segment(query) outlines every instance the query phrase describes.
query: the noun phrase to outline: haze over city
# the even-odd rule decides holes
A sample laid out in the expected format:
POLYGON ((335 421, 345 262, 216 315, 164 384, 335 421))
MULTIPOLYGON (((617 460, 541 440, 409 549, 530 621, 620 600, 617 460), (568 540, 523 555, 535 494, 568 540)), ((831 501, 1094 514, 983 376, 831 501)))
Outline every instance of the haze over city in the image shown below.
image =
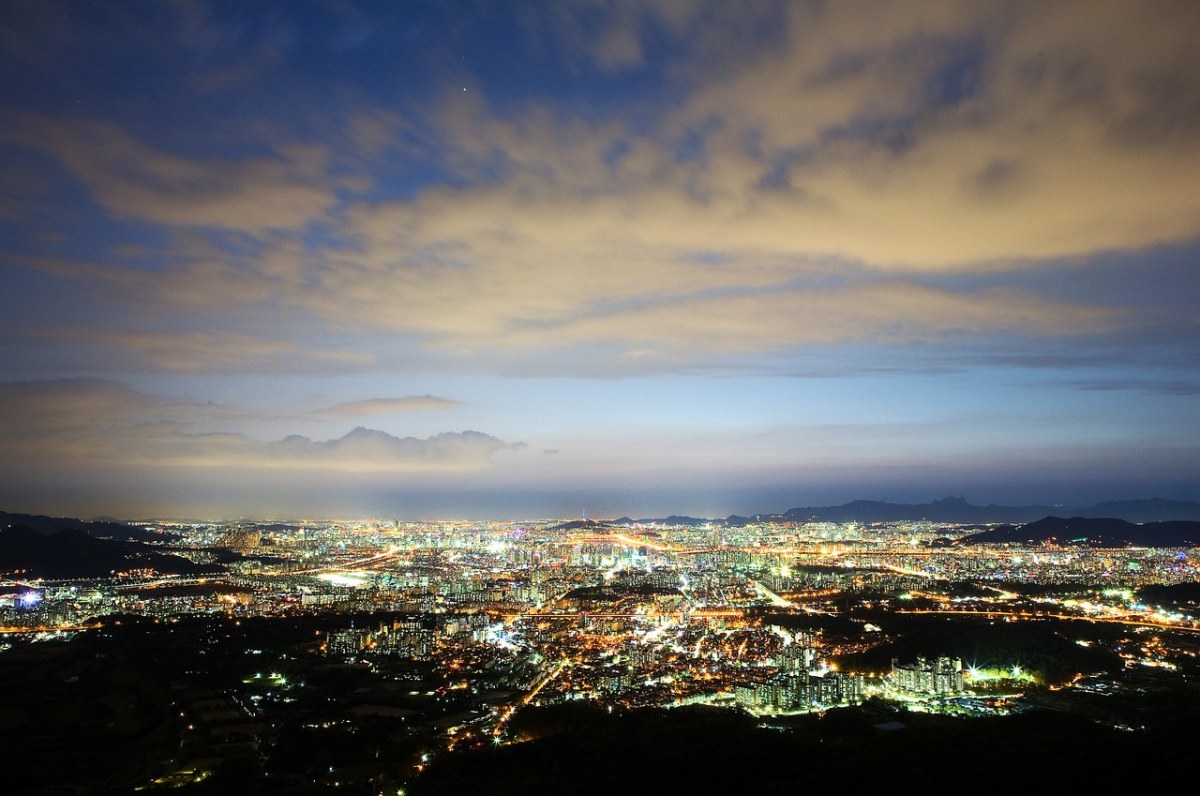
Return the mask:
POLYGON ((395 516, 400 518, 690 514, 713 517, 867 498, 916 502, 962 494, 974 503, 1089 503, 1130 496, 1199 500, 1200 297, 1200 7, 1193 3, 198 3, 8 2, 0 29, 0 509, 82 516, 395 516))

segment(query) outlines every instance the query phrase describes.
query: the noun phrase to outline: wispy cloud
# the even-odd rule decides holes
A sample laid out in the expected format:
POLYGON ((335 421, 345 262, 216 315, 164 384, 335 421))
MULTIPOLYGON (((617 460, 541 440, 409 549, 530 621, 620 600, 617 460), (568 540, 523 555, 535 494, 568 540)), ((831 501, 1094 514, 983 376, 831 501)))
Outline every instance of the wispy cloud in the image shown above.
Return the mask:
POLYGON ((451 409, 461 405, 458 401, 431 395, 412 395, 395 398, 380 398, 341 403, 317 410, 313 413, 338 417, 362 417, 410 412, 451 409))
POLYGON ((478 431, 446 432, 422 438, 397 436, 380 430, 357 427, 336 438, 321 441, 295 434, 276 441, 258 440, 237 431, 196 431, 198 419, 210 426, 231 420, 235 411, 228 407, 165 400, 140 392, 117 381, 77 379, 0 384, 0 455, 38 472, 57 471, 73 476, 84 473, 94 477, 106 468, 232 468, 240 470, 297 470, 332 473, 438 473, 486 468, 492 453, 515 446, 478 431))
POLYGON ((269 230, 297 229, 322 218, 335 205, 334 186, 327 182, 327 155, 319 146, 283 145, 267 156, 192 158, 173 154, 142 143, 114 124, 88 119, 71 119, 26 115, 15 120, 0 142, 39 150, 57 159, 71 174, 88 188, 95 199, 116 217, 174 226, 210 228, 238 232, 262 233, 269 230))
POLYGON ((1086 391, 1113 392, 1118 391, 1131 391, 1164 396, 1195 396, 1200 395, 1200 383, 1193 381, 1168 381, 1149 379, 1109 379, 1078 382, 1074 385, 1076 389, 1086 391))
POLYGON ((312 370, 347 369, 359 370, 375 361, 371 353, 349 348, 333 348, 320 345, 302 345, 296 341, 229 330, 141 330, 96 328, 81 326, 62 326, 27 330, 34 339, 68 342, 86 359, 101 351, 113 370, 128 370, 149 366, 155 369, 176 373, 253 372, 300 372, 312 370))
POLYGON ((399 437, 378 430, 358 427, 337 438, 319 442, 297 434, 278 441, 260 442, 239 434, 191 435, 170 434, 145 438, 153 446, 143 463, 160 463, 165 465, 228 469, 324 471, 331 473, 411 473, 420 474, 477 470, 486 467, 492 454, 510 446, 495 437, 477 431, 447 432, 425 438, 399 437))
POLYGON ((48 494, 61 485, 204 496, 237 491, 253 507, 261 490, 317 503, 313 488, 389 491, 574 488, 603 481, 612 492, 659 482, 797 484, 886 468, 954 474, 962 465, 1035 483, 1049 472, 1188 473, 1195 440, 1184 431, 1200 349, 1194 294, 1200 231, 1200 5, 1193 2, 670 2, 573 3, 229 4, 15 4, 0 37, 0 268, 0 368, 8 378, 117 373, 127 382, 81 380, 0 385, 0 455, 23 466, 0 482, 0 498, 21 478, 48 494), (783 438, 798 415, 831 431, 783 438), (515 454, 509 435, 555 455, 515 454))
MULTIPOLYGON (((654 75, 673 92, 670 104, 633 103, 636 115, 579 109, 547 95, 488 98, 486 85, 458 86, 404 114, 359 95, 345 131, 315 146, 247 119, 233 120, 240 155, 184 155, 146 141, 110 121, 26 114, 2 134, 4 142, 55 157, 113 217, 160 227, 172 235, 156 259, 153 241, 143 255, 71 264, 78 257, 21 257, 43 272, 86 283, 110 300, 167 307, 179 314, 145 316, 95 335, 92 344, 133 351, 142 361, 172 371, 226 370, 273 356, 372 368, 397 343, 471 354, 527 350, 533 366, 546 349, 606 346, 629 362, 646 355, 687 365, 721 352, 770 353, 795 346, 922 341, 993 335, 1079 338, 1136 323, 1115 292, 1111 302, 1064 301, 1014 286, 972 291, 917 284, 925 276, 980 271, 1020 274, 1046 260, 1186 241, 1200 234, 1193 195, 1200 180, 1200 138, 1189 133, 1200 112, 1189 86, 1200 84, 1200 59, 1192 43, 1200 15, 1190 4, 1157 11, 1120 4, 932 4, 880 4, 866 26, 861 6, 789 4, 771 12, 772 25, 710 25, 723 5, 527 7, 522 28, 555 52, 579 52, 578 68, 654 75), (390 190, 375 173, 396 163, 429 163, 428 171, 390 190), (363 344, 356 351, 310 344, 313 326, 321 337, 352 330, 363 344), (179 236, 211 233, 240 236, 181 248, 179 236), (672 43, 669 60, 644 46, 655 35, 672 43), (219 317, 226 332, 198 334, 184 330, 209 325, 219 317)), ((190 41, 216 22, 197 19, 184 26, 190 41)), ((288 23, 271 23, 286 50, 288 23)))

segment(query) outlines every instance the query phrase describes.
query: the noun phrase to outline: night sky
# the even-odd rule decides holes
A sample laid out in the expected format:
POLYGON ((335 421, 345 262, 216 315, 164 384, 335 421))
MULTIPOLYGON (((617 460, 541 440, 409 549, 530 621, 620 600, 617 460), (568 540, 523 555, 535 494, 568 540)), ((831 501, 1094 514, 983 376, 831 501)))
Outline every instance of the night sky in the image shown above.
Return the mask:
POLYGON ((618 2, 67 2, 4 0, 0 23, 0 509, 88 516, 510 517, 753 513, 862 498, 921 501, 957 494, 981 502, 1085 502, 1128 497, 1200 498, 1200 2, 1190 2, 618 2))

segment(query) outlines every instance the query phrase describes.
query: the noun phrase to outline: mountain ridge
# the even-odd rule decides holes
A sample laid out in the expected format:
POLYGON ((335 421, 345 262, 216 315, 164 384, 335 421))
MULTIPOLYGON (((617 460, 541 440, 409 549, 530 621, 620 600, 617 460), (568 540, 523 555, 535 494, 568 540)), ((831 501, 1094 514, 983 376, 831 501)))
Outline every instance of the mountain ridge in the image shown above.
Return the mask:
POLYGON ((1018 506, 992 504, 977 506, 960 497, 948 497, 922 504, 907 504, 868 500, 856 500, 836 506, 797 507, 778 514, 757 514, 750 517, 729 516, 726 524, 744 524, 755 521, 874 522, 901 521, 924 521, 961 523, 1028 523, 1050 516, 1120 519, 1136 523, 1171 521, 1200 521, 1200 502, 1171 500, 1160 498, 1108 501, 1088 506, 1030 504, 1018 506))
POLYGON ((114 518, 107 517, 89 521, 76 518, 5 512, 0 510, 0 528, 17 526, 21 526, 46 534, 67 530, 78 530, 92 537, 128 541, 175 541, 179 539, 179 535, 154 531, 140 527, 128 525, 114 518))
POLYGON ((1138 524, 1115 518, 1097 518, 1049 516, 1020 526, 1003 525, 958 539, 956 544, 963 545, 1006 543, 1042 543, 1052 541, 1061 544, 1084 545, 1098 547, 1179 547, 1200 545, 1200 521, 1167 521, 1138 524))
POLYGON ((22 572, 26 577, 52 579, 108 576, 111 572, 138 569, 152 569, 158 572, 189 575, 223 571, 223 567, 197 564, 178 555, 161 552, 142 542, 99 538, 74 527, 49 533, 21 525, 10 525, 0 529, 0 572, 22 572))

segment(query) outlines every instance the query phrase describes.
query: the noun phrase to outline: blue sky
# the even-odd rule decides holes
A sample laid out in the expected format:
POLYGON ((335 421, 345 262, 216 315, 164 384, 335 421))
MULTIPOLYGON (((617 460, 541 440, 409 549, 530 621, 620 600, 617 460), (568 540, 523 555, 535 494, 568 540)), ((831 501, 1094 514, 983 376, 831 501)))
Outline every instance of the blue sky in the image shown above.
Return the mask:
POLYGON ((920 501, 957 493, 977 502, 1085 502, 1124 497, 1200 498, 1200 51, 1200 13, 1194 3, 705 3, 9 2, 0 34, 0 332, 0 505, 9 510, 90 515, 504 517, 747 513, 868 498, 920 501))

